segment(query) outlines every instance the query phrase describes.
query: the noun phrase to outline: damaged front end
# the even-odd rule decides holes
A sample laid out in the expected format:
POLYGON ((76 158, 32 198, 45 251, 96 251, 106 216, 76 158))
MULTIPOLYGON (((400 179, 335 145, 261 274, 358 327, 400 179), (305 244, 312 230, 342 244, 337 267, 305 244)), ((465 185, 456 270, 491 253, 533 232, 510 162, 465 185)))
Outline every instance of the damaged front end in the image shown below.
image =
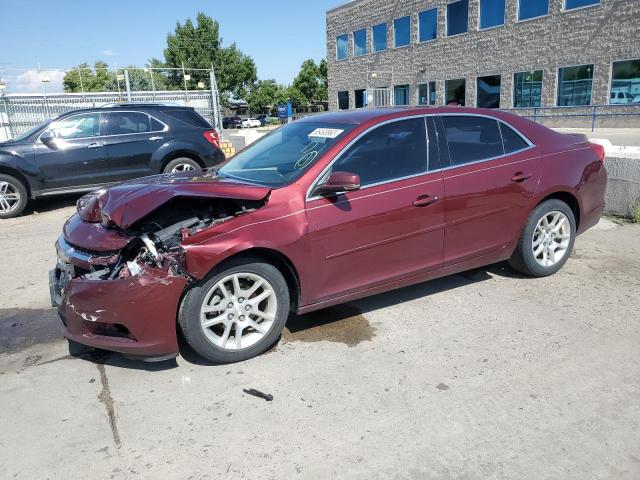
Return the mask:
POLYGON ((262 207, 266 202, 266 196, 262 199, 218 198, 173 196, 138 220, 129 215, 129 224, 120 221, 118 226, 109 214, 109 205, 100 205, 102 191, 79 199, 78 212, 67 223, 56 245, 58 259, 56 268, 50 272, 50 288, 52 303, 57 309, 64 325, 64 335, 77 343, 147 358, 167 358, 177 355, 176 318, 182 295, 193 279, 185 269, 185 250, 180 245, 189 237, 262 207))

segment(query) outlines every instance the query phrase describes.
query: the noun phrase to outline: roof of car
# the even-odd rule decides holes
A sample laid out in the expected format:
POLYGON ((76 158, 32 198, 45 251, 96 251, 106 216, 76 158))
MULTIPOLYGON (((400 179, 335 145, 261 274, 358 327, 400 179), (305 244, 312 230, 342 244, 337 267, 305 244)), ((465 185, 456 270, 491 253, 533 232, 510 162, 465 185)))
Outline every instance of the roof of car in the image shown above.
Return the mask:
POLYGON ((117 110, 115 111, 124 110, 134 110, 155 109, 159 108, 166 109, 188 109, 193 110, 193 107, 178 105, 179 104, 163 103, 108 103, 94 107, 73 110, 66 112, 60 116, 88 112, 102 111, 117 110))

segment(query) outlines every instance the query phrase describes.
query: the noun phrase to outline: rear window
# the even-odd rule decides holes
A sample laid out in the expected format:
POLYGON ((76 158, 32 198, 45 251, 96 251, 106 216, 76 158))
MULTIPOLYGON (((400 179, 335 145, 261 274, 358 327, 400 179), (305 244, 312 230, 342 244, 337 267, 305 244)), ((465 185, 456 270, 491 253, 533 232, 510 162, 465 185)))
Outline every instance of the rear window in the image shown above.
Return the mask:
POLYGON ((211 128, 211 125, 201 116, 193 110, 187 110, 171 109, 169 110, 164 110, 163 113, 182 122, 194 127, 203 128, 211 128))

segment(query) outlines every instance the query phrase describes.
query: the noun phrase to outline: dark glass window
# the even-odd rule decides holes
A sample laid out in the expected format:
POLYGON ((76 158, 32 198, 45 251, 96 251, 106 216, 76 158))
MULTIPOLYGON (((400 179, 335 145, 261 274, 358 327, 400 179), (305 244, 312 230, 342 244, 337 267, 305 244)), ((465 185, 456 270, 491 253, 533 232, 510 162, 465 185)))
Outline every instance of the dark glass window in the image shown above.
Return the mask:
MULTIPOLYGON (((168 109, 163 111, 163 113, 174 118, 179 120, 192 126, 203 128, 211 128, 211 125, 200 115, 196 112, 192 110, 184 110, 168 109)), ((152 128, 152 130, 157 130, 157 128, 152 128)), ((158 130, 162 130, 163 126, 158 130)))
POLYGON ((394 99, 395 105, 408 105, 410 102, 410 90, 409 85, 399 85, 394 87, 394 99))
POLYGON ((337 37, 336 40, 337 55, 337 59, 344 59, 348 58, 348 35, 344 34, 337 37))
POLYGON ((447 35, 449 36, 464 33, 468 31, 468 0, 460 0, 453 3, 449 3, 447 6, 447 35))
POLYGON ((558 89, 557 106, 582 106, 591 104, 591 99, 594 67, 592 63, 591 65, 584 65, 560 68, 558 72, 558 89))
POLYGON ((365 107, 366 103, 366 90, 362 89, 354 90, 354 94, 355 108, 361 108, 365 107))
POLYGON ((411 18, 408 16, 394 20, 394 46, 399 47, 409 45, 411 41, 411 18))
POLYGON ((426 172, 427 168, 427 153, 425 123, 423 118, 408 119, 383 125, 368 133, 355 143, 332 167, 333 171, 345 171, 358 174, 363 186, 395 179, 426 172))
POLYGON ((445 132, 452 166, 459 165, 471 162, 500 156, 504 154, 502 140, 497 120, 484 117, 470 116, 441 116, 445 132))
POLYGON ((528 147, 528 143, 518 134, 511 128, 504 123, 500 123, 500 128, 502 136, 505 154, 513 153, 528 147))
POLYGON ((505 17, 505 0, 481 0, 480 5, 480 28, 483 29, 503 25, 505 17))
POLYGON ((418 101, 419 105, 436 105, 436 83, 437 82, 433 81, 428 83, 418 85, 418 101))
POLYGON ((549 0, 519 0, 518 20, 523 20, 543 16, 548 14, 549 4, 549 0))
POLYGON ((513 103, 515 108, 524 107, 541 107, 541 98, 543 78, 543 70, 534 70, 536 71, 520 72, 514 74, 514 90, 513 103))
POLYGON ((354 47, 354 55, 357 56, 363 55, 367 53, 367 48, 366 29, 361 29, 353 33, 354 47))
POLYGON ((437 8, 433 8, 419 13, 419 41, 421 42, 428 41, 436 39, 437 35, 437 8))
POLYGON ((387 24, 383 23, 372 27, 373 41, 373 51, 378 52, 383 51, 387 49, 387 24))
POLYGON ((640 104, 640 59, 630 60, 614 62, 612 68, 612 76, 610 98, 610 104, 627 104, 629 103, 640 104))
POLYGON ((565 0, 565 8, 566 10, 588 6, 600 4, 600 0, 565 0))
POLYGON ((338 109, 341 110, 345 110, 349 109, 349 92, 347 91, 339 91, 338 94, 338 109))
POLYGON ((150 125, 149 116, 145 114, 137 112, 112 112, 108 114, 108 118, 107 135, 117 135, 138 133, 142 133, 150 131, 150 125))
POLYGON ((482 108, 500 108, 501 75, 491 75, 493 76, 477 77, 477 107, 482 108))
POLYGON ((445 81, 445 105, 451 105, 464 106, 465 102, 465 79, 457 79, 453 80, 449 80, 445 81))

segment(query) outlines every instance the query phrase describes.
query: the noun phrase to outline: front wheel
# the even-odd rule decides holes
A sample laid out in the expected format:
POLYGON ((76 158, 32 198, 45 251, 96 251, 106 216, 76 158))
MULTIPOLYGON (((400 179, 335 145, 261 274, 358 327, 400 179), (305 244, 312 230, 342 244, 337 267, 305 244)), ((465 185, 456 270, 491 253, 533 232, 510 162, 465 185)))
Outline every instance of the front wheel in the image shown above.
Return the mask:
POLYGON ((509 262, 513 268, 523 273, 536 277, 548 276, 557 272, 565 263, 568 259, 574 244, 576 233, 576 221, 572 210, 566 203, 556 199, 550 199, 537 206, 530 215, 518 243, 515 251, 509 262))
POLYGON ((254 357, 264 352, 274 344, 284 328, 290 309, 289 291, 285 280, 279 270, 272 265, 256 260, 230 262, 222 271, 215 271, 202 282, 191 289, 185 296, 179 312, 178 321, 184 337, 188 344, 201 356, 215 363, 234 363, 254 357))
POLYGON ((21 214, 27 204, 27 191, 23 183, 13 177, 8 175, 0 174, 0 219, 6 219, 15 217, 21 214))

